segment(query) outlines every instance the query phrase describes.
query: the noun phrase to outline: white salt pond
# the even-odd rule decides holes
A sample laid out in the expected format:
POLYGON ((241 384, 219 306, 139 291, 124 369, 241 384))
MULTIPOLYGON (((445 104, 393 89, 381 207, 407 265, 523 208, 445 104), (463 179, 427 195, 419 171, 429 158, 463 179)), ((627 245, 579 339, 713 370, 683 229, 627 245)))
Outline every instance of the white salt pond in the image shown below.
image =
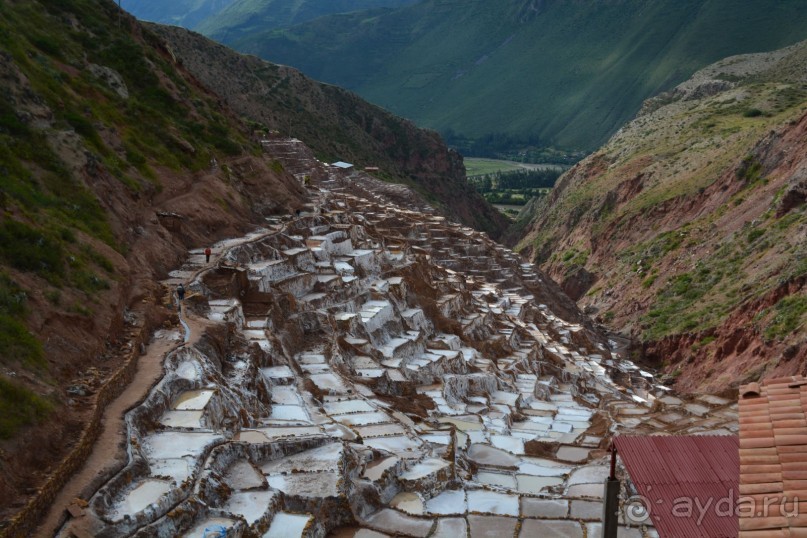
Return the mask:
POLYGON ((320 447, 295 454, 265 463, 261 467, 263 474, 276 474, 310 472, 337 470, 343 457, 343 445, 340 443, 332 443, 320 447))
POLYGON ((426 503, 426 511, 431 514, 438 515, 452 515, 465 514, 468 508, 466 498, 466 494, 464 490, 447 490, 430 499, 426 503))
POLYGON ((192 475, 192 458, 184 458, 180 459, 153 460, 149 462, 152 477, 163 476, 172 478, 177 484, 181 483, 192 475))
POLYGON ((417 480, 430 475, 448 467, 449 463, 444 460, 431 458, 423 461, 417 464, 408 471, 399 476, 401 480, 417 480))
POLYGON ((201 422, 204 411, 166 411, 160 419, 160 423, 167 427, 176 428, 185 428, 198 429, 202 427, 201 422))
POLYGON ((291 385, 279 385, 272 387, 271 399, 273 403, 277 404, 294 405, 302 404, 300 395, 295 386, 291 385))
POLYGON ((468 451, 468 456, 477 463, 481 465, 487 465, 499 467, 515 467, 519 464, 521 460, 509 452, 481 444, 473 444, 468 451))
POLYGON ((346 400, 342 401, 325 402, 323 407, 328 415, 337 415, 349 413, 358 413, 375 411, 375 409, 363 400, 346 400))
POLYGON ((238 460, 228 468, 224 476, 224 483, 233 490, 244 490, 260 488, 265 484, 264 476, 255 469, 249 461, 245 460, 238 460))
POLYGON ((385 471, 398 463, 400 459, 396 457, 387 457, 389 458, 379 459, 367 464, 366 468, 363 474, 363 477, 373 481, 379 480, 385 471))
POLYGON ((516 488, 516 478, 511 474, 498 473, 485 471, 480 471, 476 477, 476 481, 482 484, 512 489, 516 488))
POLYGON ((167 432, 154 433, 144 438, 142 446, 151 459, 177 459, 187 456, 196 457, 200 456, 208 445, 225 440, 222 436, 213 433, 191 432, 167 432))
POLYGON ((411 439, 405 436, 394 436, 392 437, 380 437, 364 439, 364 444, 369 447, 379 450, 385 450, 399 456, 410 458, 417 456, 417 449, 421 446, 420 442, 411 439))
POLYGON ((284 365, 282 366, 268 367, 260 369, 262 375, 268 379, 293 379, 294 375, 290 368, 284 365))
POLYGON ((309 422, 309 416, 303 407, 294 405, 273 405, 271 411, 270 418, 275 420, 298 421, 309 422))
POLYGON ((467 492, 468 506, 469 511, 474 512, 489 513, 518 517, 519 513, 519 496, 485 490, 471 490, 467 492))
POLYGON ((119 520, 128 515, 132 516, 140 512, 171 490, 171 483, 161 480, 146 480, 136 485, 133 489, 129 490, 120 501, 115 506, 113 510, 114 518, 119 520))
POLYGON ((263 535, 263 538, 301 538, 308 523, 313 517, 309 515, 295 514, 280 512, 274 515, 270 529, 263 535))
POLYGON ((362 413, 339 415, 332 416, 332 418, 338 422, 351 426, 358 425, 380 424, 385 423, 392 422, 391 417, 385 413, 381 412, 372 412, 368 413, 362 413))
POLYGON ((557 477, 531 476, 533 475, 518 474, 516 477, 517 481, 517 490, 521 492, 528 493, 537 494, 548 488, 563 484, 564 482, 563 478, 557 477))
POLYGON ((395 508, 411 515, 422 515, 424 512, 424 502, 422 497, 418 493, 410 492, 401 492, 394 497, 390 502, 390 507, 395 508))
POLYGON ((178 396, 171 409, 178 410, 203 410, 207 405, 216 391, 212 389, 204 389, 202 390, 187 391, 178 396))
POLYGON ((249 525, 253 525, 257 521, 264 515, 277 494, 273 491, 249 491, 233 493, 224 508, 230 513, 243 516, 249 525))
POLYGON ((320 498, 324 497, 335 496, 339 493, 337 486, 340 479, 340 474, 333 472, 320 472, 316 473, 301 473, 290 475, 277 475, 266 477, 270 487, 281 491, 291 496, 300 497, 320 498))

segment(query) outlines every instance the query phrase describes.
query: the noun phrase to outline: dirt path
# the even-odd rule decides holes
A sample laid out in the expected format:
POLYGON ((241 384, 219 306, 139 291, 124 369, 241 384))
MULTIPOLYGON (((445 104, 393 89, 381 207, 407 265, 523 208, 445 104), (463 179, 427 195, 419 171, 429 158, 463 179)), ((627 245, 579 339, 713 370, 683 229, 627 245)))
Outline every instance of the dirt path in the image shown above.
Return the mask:
MULTIPOLYGON (((126 412, 144 400, 150 390, 163 375, 163 362, 166 355, 180 346, 181 340, 176 340, 176 333, 161 333, 151 341, 146 350, 146 354, 139 358, 137 371, 132 382, 117 399, 110 403, 104 413, 101 432, 92 452, 82 468, 68 481, 54 501, 47 515, 33 535, 38 538, 52 538, 61 526, 66 508, 76 498, 101 474, 125 461, 126 455, 124 448, 125 444, 126 428, 124 417, 126 412)), ((185 345, 192 345, 197 342, 204 330, 205 325, 203 321, 188 317, 184 317, 190 329, 190 338, 185 345)), ((80 533, 85 524, 91 524, 82 517, 74 520, 75 530, 80 533)))
MULTIPOLYGON (((167 354, 183 345, 191 346, 197 343, 210 321, 185 314, 183 307, 179 330, 181 334, 178 340, 175 333, 160 333, 151 340, 144 355, 139 358, 137 370, 132 381, 119 397, 109 404, 104 413, 100 434, 89 457, 82 467, 63 487, 43 520, 32 536, 39 538, 52 538, 64 524, 66 508, 88 488, 97 489, 96 479, 126 461, 125 443, 126 429, 124 418, 126 412, 141 403, 163 375, 163 363, 167 354)), ((214 266, 216 260, 226 251, 236 245, 259 240, 278 231, 268 233, 229 243, 223 248, 213 248, 215 258, 209 262, 200 263, 191 277, 181 279, 188 282, 195 280, 200 274, 214 266)), ((92 537, 93 522, 85 515, 70 521, 70 530, 78 537, 92 537)))

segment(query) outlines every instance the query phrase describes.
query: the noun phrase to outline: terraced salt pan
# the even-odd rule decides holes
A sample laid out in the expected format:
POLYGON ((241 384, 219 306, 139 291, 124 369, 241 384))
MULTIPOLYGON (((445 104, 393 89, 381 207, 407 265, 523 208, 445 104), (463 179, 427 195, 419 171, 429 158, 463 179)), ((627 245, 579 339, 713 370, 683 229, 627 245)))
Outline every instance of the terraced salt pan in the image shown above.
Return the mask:
POLYGON ((419 538, 424 538, 429 535, 433 526, 433 522, 412 517, 393 509, 386 508, 378 511, 367 518, 368 524, 372 527, 388 533, 392 535, 398 535, 409 536, 419 538))
POLYGON ((390 502, 389 506, 411 515, 423 515, 425 510, 423 498, 418 493, 412 492, 401 492, 394 497, 390 502))
POLYGON ((292 405, 274 405, 271 410, 270 419, 276 420, 293 421, 300 421, 307 422, 309 421, 309 417, 306 411, 302 406, 292 405))
POLYGON ((261 368, 260 370, 263 376, 268 379, 293 379, 294 375, 290 368, 284 365, 280 366, 261 368))
POLYGON ((144 438, 142 445, 145 451, 151 459, 178 459, 187 456, 196 457, 200 456, 208 445, 225 440, 222 436, 213 433, 181 432, 167 432, 154 433, 144 438))
POLYGON ((133 516, 142 511, 151 504, 167 493, 172 489, 170 483, 162 480, 144 480, 128 491, 112 510, 112 517, 116 520, 120 520, 127 516, 133 516))
MULTIPOLYGON (((560 538, 583 538, 584 535, 582 525, 576 521, 564 520, 540 520, 531 519, 523 521, 520 538, 535 537, 560 538)), ((596 536, 601 536, 601 532, 593 534, 588 534, 589 537, 596 536)))
POLYGON ((263 536, 263 538, 301 538, 309 521, 313 519, 311 515, 294 514, 283 512, 278 512, 273 519, 270 528, 263 536))
POLYGON ((467 513, 468 509, 465 490, 446 490, 427 501, 425 509, 427 513, 438 515, 461 515, 467 513))
POLYGON ((261 468, 262 472, 266 474, 278 474, 337 470, 344 453, 342 443, 331 443, 326 445, 265 463, 261 468))
POLYGON ((556 454, 557 459, 564 461, 573 462, 575 463, 587 461, 591 449, 570 446, 561 446, 558 450, 556 454))
POLYGON ((333 373, 321 373, 317 374, 313 374, 309 376, 311 380, 320 390, 338 394, 345 394, 348 389, 343 381, 333 373))
POLYGON ((519 513, 519 496, 485 490, 471 490, 467 492, 468 508, 470 512, 479 512, 518 517, 519 513))
POLYGON ((363 473, 363 477, 369 480, 374 481, 378 481, 386 470, 396 465, 401 460, 396 457, 389 457, 387 458, 379 459, 369 463, 363 473))
POLYGON ((300 395, 296 387, 292 385, 280 385, 272 387, 271 398, 273 404, 290 405, 300 405, 302 402, 300 395))
POLYGON ((518 491, 526 493, 537 494, 542 492, 551 487, 562 485, 565 479, 558 477, 535 476, 523 474, 518 474, 516 477, 518 491))
POLYGON ((168 477, 172 478, 174 482, 178 484, 184 481, 192 475, 191 458, 185 458, 181 459, 152 460, 149 463, 151 475, 155 477, 168 477))
POLYGON ((444 518, 438 520, 434 533, 431 536, 431 538, 454 538, 467 536, 467 531, 468 525, 464 518, 444 518))
POLYGON ((342 401, 333 401, 324 403, 323 407, 328 415, 339 415, 349 413, 359 413, 376 411, 375 409, 364 400, 346 400, 342 401))
POLYGON ((224 483, 233 490, 244 490, 260 488, 265 484, 265 477, 255 469, 249 461, 243 460, 238 460, 227 470, 224 476, 224 483))
POLYGON ((424 434, 420 435, 421 439, 427 442, 439 445, 448 446, 451 442, 451 437, 449 434, 432 433, 428 434, 424 434))
POLYGON ((491 435, 491 443, 497 448, 516 454, 524 455, 524 440, 517 437, 506 435, 491 435))
POLYGON ((533 458, 525 458, 518 464, 518 469, 520 473, 535 476, 562 476, 570 473, 572 469, 569 467, 565 467, 555 462, 548 460, 533 458))
POLYGON ((167 427, 176 428, 185 428, 198 429, 202 427, 201 422, 204 411, 166 411, 160 419, 160 423, 167 427))
POLYGON ((180 394, 174 402, 172 408, 175 410, 204 410, 212 397, 215 393, 215 389, 205 389, 201 390, 188 391, 180 394))
POLYGON ((392 418, 384 412, 371 412, 369 413, 362 413, 339 415, 333 415, 331 418, 341 423, 352 426, 356 425, 360 426, 372 424, 380 424, 390 422, 392 422, 392 418))
POLYGON ((274 427, 267 427, 257 428, 256 431, 259 432, 270 440, 291 437, 296 437, 317 436, 322 434, 322 430, 316 426, 305 426, 295 427, 289 426, 283 427, 278 426, 274 427))
POLYGON ((568 480, 568 485, 584 484, 595 483, 602 484, 609 474, 609 468, 605 465, 589 465, 573 470, 568 480))
POLYGON ((252 525, 264 515, 276 496, 276 491, 269 491, 257 491, 239 492, 233 493, 224 508, 227 511, 233 514, 243 516, 249 525, 252 525))
POLYGON ((438 472, 443 469, 449 466, 449 463, 444 460, 432 458, 420 462, 406 472, 399 476, 401 480, 417 480, 438 472))
POLYGON ((396 436, 392 437, 378 437, 363 440, 365 445, 378 450, 384 450, 405 458, 410 458, 417 457, 419 453, 418 450, 421 445, 421 443, 405 436, 396 436))
POLYGON ((322 472, 314 473, 301 473, 290 475, 277 475, 266 477, 270 487, 281 491, 289 495, 304 497, 319 498, 339 495, 339 491, 337 486, 340 479, 340 473, 322 472))
POLYGON ((479 444, 472 444, 468 451, 468 456, 479 465, 487 465, 499 467, 515 467, 519 464, 521 460, 512 454, 508 452, 487 445, 479 444))
POLYGON ((380 424, 364 426, 355 426, 354 428, 359 435, 366 439, 367 438, 395 436, 401 435, 406 433, 406 431, 399 423, 392 423, 390 424, 380 424))
POLYGON ((512 489, 516 488, 516 478, 511 474, 498 473, 494 472, 481 471, 476 474, 476 481, 482 484, 512 489))

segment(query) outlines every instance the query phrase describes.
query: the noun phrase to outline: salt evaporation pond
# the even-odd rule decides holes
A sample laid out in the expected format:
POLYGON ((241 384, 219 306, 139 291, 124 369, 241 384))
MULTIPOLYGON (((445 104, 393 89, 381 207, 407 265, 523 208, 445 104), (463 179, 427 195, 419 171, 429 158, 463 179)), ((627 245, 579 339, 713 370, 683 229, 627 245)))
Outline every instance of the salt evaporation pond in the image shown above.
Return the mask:
POLYGON ((122 519, 126 516, 132 516, 140 512, 171 490, 171 484, 162 480, 145 480, 137 485, 127 493, 115 507, 113 513, 116 520, 122 519))
POLYGON ((379 459, 369 463, 366 468, 363 474, 363 477, 371 481, 375 481, 379 480, 385 471, 398 463, 400 459, 396 457, 389 457, 387 458, 379 459))
POLYGON ((249 525, 252 525, 262 517, 277 494, 273 491, 247 491, 233 493, 224 508, 231 513, 243 516, 249 525))
POLYGON ((447 490, 426 501, 426 511, 431 514, 438 515, 460 515, 467 513, 467 507, 466 494, 464 490, 447 490))
POLYGON ((467 492, 467 496, 468 508, 470 512, 474 512, 491 513, 499 515, 506 515, 518 517, 519 513, 519 496, 485 490, 472 490, 467 492))
POLYGON ((390 506, 409 514, 414 515, 422 515, 424 512, 424 502, 422 497, 418 493, 410 492, 401 492, 394 497, 390 502, 390 506))
POLYGON ((203 411, 166 411, 160 419, 160 423, 167 427, 174 428, 183 428, 198 429, 202 427, 201 422, 203 411))
POLYGON ((279 512, 274 517, 271 525, 269 529, 263 536, 263 538, 301 538, 311 516, 279 512))
POLYGON ((204 389, 202 390, 187 391, 179 396, 174 403, 173 408, 175 410, 204 410, 215 392, 213 389, 204 389))
POLYGON ((209 444, 225 440, 222 436, 213 433, 169 432, 153 433, 144 439, 143 445, 150 458, 157 459, 178 459, 187 456, 198 457, 209 444))

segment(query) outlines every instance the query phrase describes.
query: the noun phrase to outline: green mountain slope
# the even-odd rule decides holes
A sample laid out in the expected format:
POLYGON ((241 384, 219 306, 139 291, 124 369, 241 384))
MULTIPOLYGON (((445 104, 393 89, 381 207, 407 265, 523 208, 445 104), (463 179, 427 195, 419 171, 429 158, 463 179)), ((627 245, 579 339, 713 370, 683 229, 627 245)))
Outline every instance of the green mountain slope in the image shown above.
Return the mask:
POLYGON ((427 0, 392 11, 358 13, 321 18, 289 29, 226 35, 225 43, 270 60, 298 67, 310 76, 357 91, 362 96, 424 126, 476 139, 492 133, 501 133, 529 142, 592 150, 637 112, 643 100, 686 79, 698 68, 732 54, 775 49, 807 37, 807 6, 799 0, 770 1, 748 0, 615 0, 610 2, 559 0, 503 0, 495 3, 481 0, 427 0))
POLYGON ((255 57, 239 54, 201 35, 181 28, 150 26, 163 38, 178 61, 205 85, 218 94, 231 108, 250 121, 269 129, 290 134, 306 142, 323 162, 347 160, 361 167, 372 166, 381 168, 380 177, 386 180, 406 184, 417 191, 449 217, 498 238, 508 225, 507 219, 489 204, 467 182, 462 158, 456 151, 449 151, 436 132, 420 129, 410 122, 368 103, 355 94, 338 87, 314 82, 295 69, 266 62, 255 57))
POLYGON ((538 262, 575 299, 609 325, 639 340, 639 353, 665 367, 682 388, 721 390, 761 377, 802 371, 807 363, 807 48, 807 41, 780 51, 729 58, 698 72, 691 80, 646 102, 641 114, 622 129, 604 146, 561 177, 554 191, 523 217, 520 249, 538 262))
POLYGON ((183 26, 196 30, 220 42, 226 42, 241 35, 297 25, 323 16, 341 13, 355 12, 378 8, 393 8, 411 4, 414 0, 251 0, 235 0, 231 5, 196 24, 183 26))
MULTIPOLYGON (((158 282, 183 263, 188 251, 266 224, 266 215, 288 214, 305 202, 308 192, 265 151, 254 134, 255 124, 187 69, 159 33, 120 10, 112 0, 14 0, 0 3, 0 336, 0 536, 9 518, 47 480, 63 480, 68 474, 51 472, 85 432, 97 395, 160 326, 172 319, 166 291, 158 282)), ((465 182, 461 156, 448 150, 435 132, 424 131, 365 102, 353 94, 314 82, 294 71, 246 57, 278 85, 274 100, 264 100, 272 116, 255 116, 265 124, 300 124, 298 136, 319 131, 334 143, 321 152, 353 151, 367 163, 384 163, 388 179, 418 183, 448 207, 465 207, 469 222, 495 212, 465 182), (311 94, 317 102, 305 102, 299 97, 311 94)), ((225 81, 257 81, 254 71, 239 72, 238 55, 229 50, 219 59, 234 62, 211 66, 218 59, 190 50, 187 64, 200 57, 225 81)), ((47 507, 41 496, 29 515, 47 507)), ((503 230, 503 218, 492 230, 503 230)), ((120 380, 110 386, 124 388, 120 380)))
POLYGON ((231 4, 235 0, 121 0, 121 7, 138 18, 144 20, 187 27, 194 27, 202 21, 217 14, 231 4))

